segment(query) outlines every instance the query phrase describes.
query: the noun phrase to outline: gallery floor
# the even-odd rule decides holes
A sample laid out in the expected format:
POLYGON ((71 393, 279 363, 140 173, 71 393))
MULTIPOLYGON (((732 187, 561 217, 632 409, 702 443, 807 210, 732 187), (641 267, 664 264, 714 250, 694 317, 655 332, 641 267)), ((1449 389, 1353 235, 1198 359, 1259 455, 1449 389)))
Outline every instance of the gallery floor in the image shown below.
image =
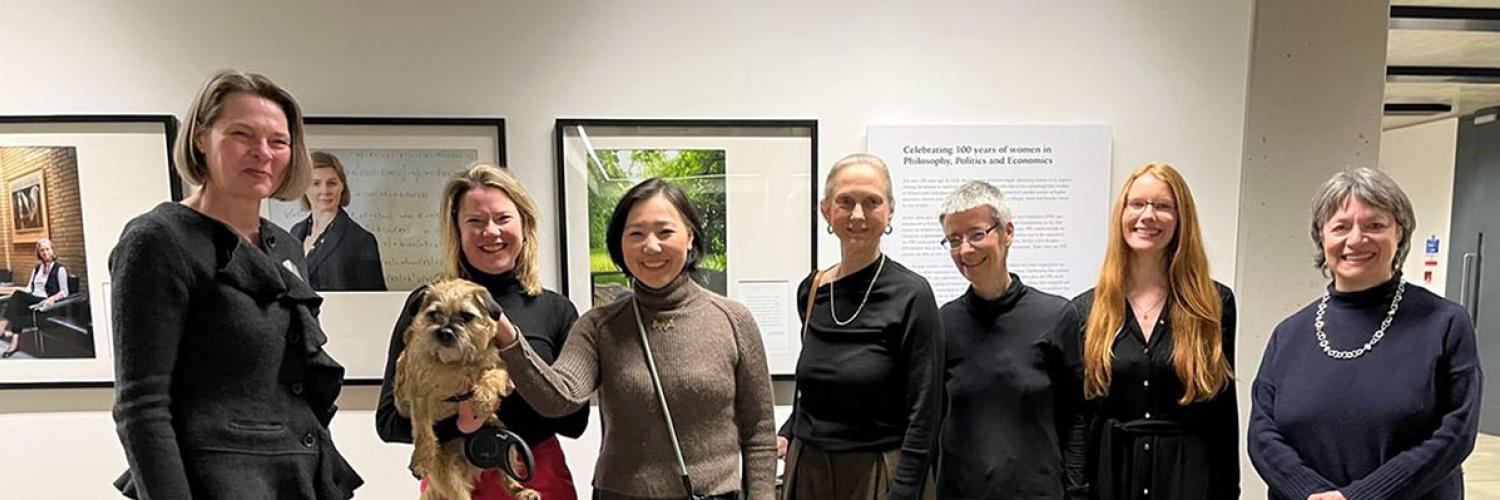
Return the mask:
POLYGON ((1500 436, 1480 434, 1474 451, 1465 463, 1464 468, 1466 488, 1466 497, 1470 500, 1500 500, 1500 436))

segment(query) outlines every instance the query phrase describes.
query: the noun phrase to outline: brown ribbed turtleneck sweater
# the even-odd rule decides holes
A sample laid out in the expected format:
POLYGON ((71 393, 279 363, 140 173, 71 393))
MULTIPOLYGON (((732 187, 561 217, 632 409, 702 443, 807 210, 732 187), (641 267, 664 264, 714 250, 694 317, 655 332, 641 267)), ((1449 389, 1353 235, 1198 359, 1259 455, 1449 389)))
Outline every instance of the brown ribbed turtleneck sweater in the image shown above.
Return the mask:
MULTIPOLYGON (((741 490, 741 460, 747 472, 743 497, 752 500, 771 500, 774 495, 775 449, 770 378, 759 331, 747 307, 703 289, 684 274, 659 290, 636 285, 634 289, 688 469, 698 494, 714 495, 741 490)), ((587 404, 591 395, 598 390, 601 417, 606 430, 593 481, 601 499, 682 498, 684 494, 665 425, 646 365, 631 298, 589 310, 575 325, 556 362, 550 366, 522 341, 501 351, 519 391, 542 415, 564 416, 587 404)))

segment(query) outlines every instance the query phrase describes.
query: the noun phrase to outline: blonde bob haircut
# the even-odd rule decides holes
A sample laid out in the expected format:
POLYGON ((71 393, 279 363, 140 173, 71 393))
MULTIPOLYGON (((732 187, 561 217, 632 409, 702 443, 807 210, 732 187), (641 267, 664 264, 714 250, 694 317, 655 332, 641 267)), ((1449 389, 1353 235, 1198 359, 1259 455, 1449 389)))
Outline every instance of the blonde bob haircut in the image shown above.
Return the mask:
MULTIPOLYGON (((323 151, 316 151, 311 153, 312 168, 309 173, 321 168, 331 168, 335 173, 341 186, 339 207, 347 207, 351 201, 350 189, 345 169, 336 155, 323 151)), ((303 210, 311 210, 311 204, 305 194, 298 199, 303 210)))
POLYGON ((463 254, 458 210, 465 195, 472 190, 481 187, 493 188, 502 192, 515 204, 520 216, 523 240, 513 269, 525 293, 531 296, 539 295, 542 289, 538 275, 538 217, 535 203, 521 183, 503 169, 493 164, 475 163, 451 177, 444 189, 441 212, 444 255, 444 278, 472 279, 466 267, 467 260, 463 254))
POLYGON ((1233 378, 1231 365, 1222 349, 1221 328, 1223 304, 1210 274, 1201 236, 1195 202, 1184 179, 1177 170, 1165 163, 1149 163, 1138 168, 1127 178, 1111 211, 1106 255, 1095 287, 1095 296, 1088 315, 1084 332, 1084 392, 1087 399, 1101 398, 1109 393, 1112 371, 1113 343, 1126 318, 1125 304, 1127 300, 1124 289, 1130 262, 1135 256, 1125 242, 1121 222, 1130 189, 1139 178, 1150 175, 1167 184, 1177 202, 1176 231, 1165 252, 1169 288, 1165 307, 1173 334, 1173 365, 1185 392, 1177 402, 1182 405, 1213 399, 1233 378))
POLYGON ((234 94, 245 93, 267 99, 278 105, 286 116, 291 140, 291 159, 278 187, 271 197, 284 201, 292 201, 302 196, 311 178, 311 160, 305 144, 303 117, 300 107, 290 93, 263 75, 232 70, 221 70, 208 80, 193 101, 174 145, 174 158, 178 174, 189 183, 200 187, 209 180, 209 169, 203 153, 197 146, 197 139, 207 134, 222 113, 224 103, 234 94))

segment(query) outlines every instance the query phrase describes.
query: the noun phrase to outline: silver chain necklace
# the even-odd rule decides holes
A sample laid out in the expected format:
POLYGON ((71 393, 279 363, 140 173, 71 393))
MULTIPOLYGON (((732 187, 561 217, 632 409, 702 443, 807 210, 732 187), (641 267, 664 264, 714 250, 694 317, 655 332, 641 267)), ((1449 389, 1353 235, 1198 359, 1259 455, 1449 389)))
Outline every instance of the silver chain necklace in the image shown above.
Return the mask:
POLYGON ((854 321, 861 312, 867 303, 874 286, 881 272, 886 261, 886 256, 882 254, 881 259, 874 276, 871 281, 859 306, 851 317, 847 320, 838 320, 835 308, 836 301, 834 295, 834 285, 836 280, 829 282, 830 294, 830 315, 835 324, 839 326, 845 326, 854 321))
POLYGON ((1335 359, 1355 359, 1369 352, 1383 337, 1393 320, 1403 296, 1406 282, 1400 281, 1388 311, 1378 330, 1376 330, 1370 340, 1357 349, 1350 351, 1341 351, 1331 348, 1324 330, 1325 324, 1324 317, 1331 294, 1327 294, 1321 299, 1315 318, 1315 326, 1316 336, 1320 346, 1326 355, 1335 359))

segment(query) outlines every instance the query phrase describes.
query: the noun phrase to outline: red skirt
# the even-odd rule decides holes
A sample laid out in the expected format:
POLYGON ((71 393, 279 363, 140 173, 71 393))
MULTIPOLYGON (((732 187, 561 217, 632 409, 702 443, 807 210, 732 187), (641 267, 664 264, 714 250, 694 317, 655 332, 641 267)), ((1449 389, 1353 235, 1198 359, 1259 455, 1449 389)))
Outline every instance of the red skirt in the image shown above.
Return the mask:
MULTIPOLYGON (((561 447, 555 436, 540 443, 532 449, 536 469, 531 480, 522 484, 528 488, 534 489, 546 500, 577 500, 576 490, 561 447)), ((472 494, 473 500, 514 500, 504 486, 503 477, 504 473, 496 469, 488 469, 483 471, 480 477, 476 480, 472 494)), ((420 491, 425 491, 427 487, 427 478, 421 481, 420 491)), ((516 471, 525 476, 525 470, 516 471)))

